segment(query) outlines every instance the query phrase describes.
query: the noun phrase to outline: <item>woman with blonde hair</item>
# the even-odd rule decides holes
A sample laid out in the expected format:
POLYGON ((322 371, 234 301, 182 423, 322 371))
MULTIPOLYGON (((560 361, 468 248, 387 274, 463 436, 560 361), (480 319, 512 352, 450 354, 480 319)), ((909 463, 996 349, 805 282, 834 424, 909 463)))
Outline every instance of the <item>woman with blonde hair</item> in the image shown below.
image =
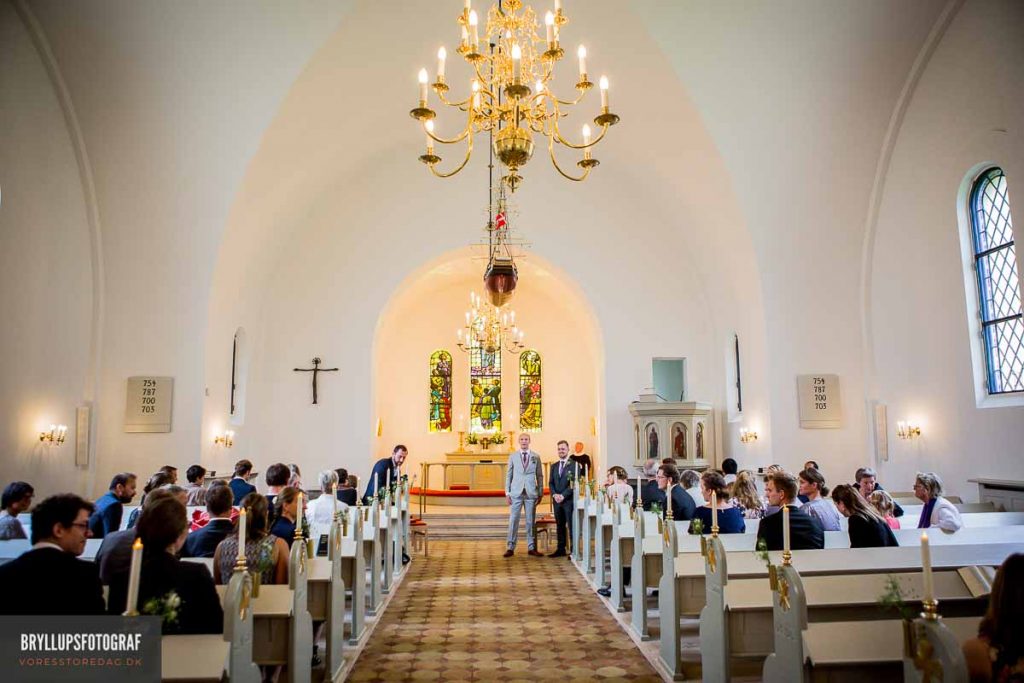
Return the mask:
POLYGON ((896 530, 901 528, 900 522, 894 515, 895 503, 889 493, 882 489, 877 489, 871 492, 867 500, 883 517, 892 530, 896 530))
POLYGON ((737 473, 736 478, 732 485, 732 497, 736 506, 741 509, 745 519, 762 519, 765 515, 766 507, 757 490, 754 477, 754 473, 750 470, 743 470, 737 473))

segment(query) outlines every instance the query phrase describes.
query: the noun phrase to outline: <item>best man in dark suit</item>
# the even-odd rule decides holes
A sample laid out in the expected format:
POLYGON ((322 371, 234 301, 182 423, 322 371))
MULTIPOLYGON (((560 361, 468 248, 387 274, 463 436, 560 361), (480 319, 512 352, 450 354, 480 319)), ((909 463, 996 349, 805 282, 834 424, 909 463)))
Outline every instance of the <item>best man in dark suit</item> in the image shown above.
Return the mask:
POLYGON ((659 491, 654 502, 660 502, 663 510, 667 510, 665 503, 666 498, 665 489, 671 487, 671 506, 672 518, 676 521, 692 520, 696 512, 696 505, 693 499, 683 487, 679 485, 680 473, 674 464, 664 464, 659 467, 656 479, 659 491))
POLYGON ((106 534, 120 530, 123 513, 123 505, 132 502, 136 489, 136 475, 131 473, 119 473, 113 477, 108 492, 96 502, 93 513, 89 520, 89 527, 93 537, 98 538, 104 538, 106 534))
POLYGON ((789 508, 790 550, 824 549, 824 532, 819 522, 801 509, 790 504, 796 497, 798 489, 797 479, 791 474, 779 470, 769 475, 766 484, 766 494, 770 506, 780 506, 778 511, 762 519, 759 525, 757 535, 759 540, 764 539, 769 551, 783 550, 783 513, 781 508, 785 506, 789 508))
POLYGON ((385 487, 390 478, 391 484, 397 481, 400 467, 405 460, 408 454, 407 448, 399 443, 393 450, 392 456, 378 460, 371 471, 363 499, 364 504, 370 504, 372 497, 376 495, 378 486, 385 487))
POLYGON ((207 490, 206 504, 210 519, 206 525, 197 531, 190 533, 182 549, 182 557, 207 558, 212 558, 220 541, 233 532, 234 526, 230 518, 232 506, 233 494, 229 488, 224 486, 218 486, 207 490))
POLYGON ((32 549, 0 567, 0 585, 5 587, 4 597, 0 602, 0 615, 76 615, 103 614, 106 609, 96 563, 79 560, 89 536, 89 520, 95 506, 74 494, 61 494, 45 499, 32 512, 32 549))
POLYGON ((236 463, 233 476, 228 485, 233 493, 233 505, 240 505, 241 501, 247 495, 256 491, 256 487, 248 483, 248 479, 251 474, 254 465, 248 459, 243 459, 236 463))
POLYGON ((577 476, 576 469, 578 464, 570 460, 568 441, 562 440, 557 443, 558 462, 552 463, 550 467, 548 487, 552 498, 556 525, 557 541, 557 549, 548 557, 563 557, 567 555, 567 539, 571 536, 574 498, 572 481, 577 476))

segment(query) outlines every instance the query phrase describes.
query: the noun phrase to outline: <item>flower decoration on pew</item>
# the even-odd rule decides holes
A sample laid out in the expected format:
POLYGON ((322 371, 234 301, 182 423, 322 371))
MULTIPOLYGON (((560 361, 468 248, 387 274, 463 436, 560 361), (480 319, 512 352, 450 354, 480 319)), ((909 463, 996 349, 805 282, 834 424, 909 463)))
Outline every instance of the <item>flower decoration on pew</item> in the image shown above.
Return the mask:
POLYGON ((878 602, 883 608, 896 611, 904 621, 912 621, 916 616, 913 610, 907 605, 902 592, 902 587, 895 576, 889 575, 885 584, 885 591, 878 597, 878 602))
POLYGON ((172 590, 162 597, 154 597, 145 602, 141 611, 142 614, 152 615, 161 617, 162 623, 166 626, 174 626, 178 623, 179 610, 182 604, 181 598, 172 590))

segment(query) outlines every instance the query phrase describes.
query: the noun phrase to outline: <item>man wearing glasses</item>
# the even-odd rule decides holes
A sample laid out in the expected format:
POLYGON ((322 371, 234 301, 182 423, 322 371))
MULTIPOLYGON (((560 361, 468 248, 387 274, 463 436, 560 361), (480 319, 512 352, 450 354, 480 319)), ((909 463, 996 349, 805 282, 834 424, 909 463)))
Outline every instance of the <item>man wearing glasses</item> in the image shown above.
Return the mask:
POLYGON ((696 505, 693 499, 679 483, 680 479, 679 471, 674 464, 662 464, 659 468, 656 476, 656 480, 659 491, 659 499, 653 502, 660 502, 663 511, 668 511, 666 500, 671 499, 671 515, 673 520, 678 521, 690 520, 694 518, 696 510, 696 505))
POLYGON ((91 503, 73 494, 59 494, 42 501, 32 512, 32 549, 0 567, 0 584, 8 592, 0 603, 0 614, 15 615, 61 615, 102 614, 106 611, 96 563, 77 559, 85 550, 86 540, 90 538, 89 519, 94 509, 91 503))

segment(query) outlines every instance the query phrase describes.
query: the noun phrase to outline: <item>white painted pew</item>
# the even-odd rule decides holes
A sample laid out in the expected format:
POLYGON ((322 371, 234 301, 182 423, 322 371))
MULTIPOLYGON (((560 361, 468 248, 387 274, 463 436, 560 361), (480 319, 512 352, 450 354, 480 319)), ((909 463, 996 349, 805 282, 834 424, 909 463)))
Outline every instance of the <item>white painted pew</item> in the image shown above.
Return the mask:
POLYGON ((580 539, 581 551, 580 570, 588 581, 591 569, 593 545, 593 520, 597 511, 595 499, 590 496, 590 487, 584 483, 583 490, 582 530, 580 539))
POLYGON ((603 587, 607 582, 607 567, 612 537, 613 514, 612 509, 617 503, 610 501, 606 494, 598 494, 597 511, 593 521, 594 551, 594 584, 598 587, 603 587))
POLYGON ((631 626, 641 639, 648 640, 650 636, 647 620, 648 615, 646 589, 650 587, 657 587, 662 573, 662 551, 663 543, 660 533, 662 520, 652 512, 643 511, 643 514, 637 514, 634 524, 634 532, 633 555, 631 569, 631 587, 632 591, 631 610, 631 626))
MULTIPOLYGON (((13 539, 9 540, 0 541, 0 565, 11 561, 32 548, 32 542, 28 539, 13 539)), ((83 554, 78 558, 84 561, 94 561, 99 548, 102 543, 102 539, 87 539, 83 554)))
POLYGON ((613 521, 611 529, 610 556, 610 574, 611 594, 610 599, 615 610, 621 612, 625 610, 624 601, 623 571, 625 567, 630 566, 633 552, 633 521, 634 507, 614 503, 612 512, 613 516, 613 521))
POLYGON ((572 557, 577 566, 581 566, 583 559, 583 523, 586 501, 583 499, 586 494, 586 487, 581 487, 578 478, 574 480, 573 489, 573 498, 574 504, 572 530, 572 557))

